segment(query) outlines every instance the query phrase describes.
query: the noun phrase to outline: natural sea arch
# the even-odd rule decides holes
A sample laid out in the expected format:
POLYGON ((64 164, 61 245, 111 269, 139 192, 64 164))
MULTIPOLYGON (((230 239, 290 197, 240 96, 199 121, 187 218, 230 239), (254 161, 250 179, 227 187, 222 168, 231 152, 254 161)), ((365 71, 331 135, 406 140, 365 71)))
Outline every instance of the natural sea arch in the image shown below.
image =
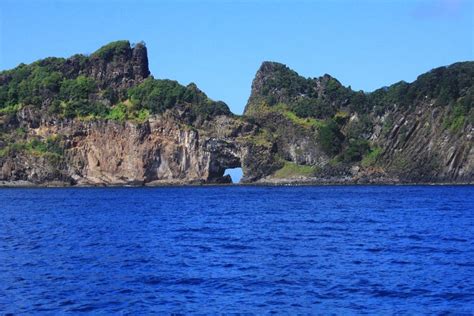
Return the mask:
POLYGON ((227 168, 224 173, 224 177, 226 175, 230 175, 232 179, 232 183, 239 183, 243 175, 243 173, 242 168, 238 167, 236 168, 227 168))

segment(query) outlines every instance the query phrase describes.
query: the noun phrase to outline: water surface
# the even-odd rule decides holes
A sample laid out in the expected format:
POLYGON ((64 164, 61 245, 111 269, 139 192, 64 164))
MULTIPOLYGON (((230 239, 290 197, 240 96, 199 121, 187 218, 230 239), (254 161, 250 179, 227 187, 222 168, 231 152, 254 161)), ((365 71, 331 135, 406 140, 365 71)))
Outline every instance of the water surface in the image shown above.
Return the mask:
POLYGON ((474 314, 474 187, 421 186, 257 187, 229 186, 225 187, 139 188, 4 189, 0 191, 0 313, 62 313, 73 312, 134 314, 155 312, 200 313, 238 312, 249 313, 283 312, 288 313, 399 313, 403 314, 453 312, 457 314, 474 314))

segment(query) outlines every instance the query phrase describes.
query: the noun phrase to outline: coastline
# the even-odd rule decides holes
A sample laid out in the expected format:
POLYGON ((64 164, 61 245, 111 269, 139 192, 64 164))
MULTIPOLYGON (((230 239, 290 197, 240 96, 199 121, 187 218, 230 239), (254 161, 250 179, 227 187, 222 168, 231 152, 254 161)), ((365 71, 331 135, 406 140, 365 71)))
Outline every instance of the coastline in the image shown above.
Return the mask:
POLYGON ((335 181, 332 179, 320 179, 319 181, 311 180, 304 180, 300 179, 296 180, 284 179, 287 181, 267 181, 228 183, 212 183, 177 181, 170 181, 157 183, 133 184, 125 184, 121 183, 113 184, 100 183, 96 184, 74 184, 56 181, 41 183, 35 183, 27 181, 0 181, 0 189, 13 188, 132 188, 187 187, 230 187, 239 186, 243 187, 247 186, 252 187, 273 187, 292 186, 296 187, 315 186, 472 186, 474 183, 470 182, 414 182, 378 181, 367 182, 347 181, 335 181))

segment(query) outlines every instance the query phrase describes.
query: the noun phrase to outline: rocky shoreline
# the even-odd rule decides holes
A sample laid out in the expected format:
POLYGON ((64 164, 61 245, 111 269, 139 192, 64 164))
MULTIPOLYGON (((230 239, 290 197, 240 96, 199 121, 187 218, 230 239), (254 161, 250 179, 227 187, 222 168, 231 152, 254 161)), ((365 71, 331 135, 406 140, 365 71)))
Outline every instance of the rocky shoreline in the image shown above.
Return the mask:
POLYGON ((163 181, 146 184, 84 184, 76 185, 64 182, 52 181, 54 182, 36 183, 25 181, 0 181, 0 189, 5 188, 147 188, 170 187, 203 187, 226 186, 264 186, 268 187, 281 186, 472 186, 474 183, 470 182, 462 183, 458 182, 454 183, 446 182, 428 182, 412 183, 389 180, 377 182, 373 181, 365 182, 355 181, 343 179, 309 179, 300 179, 261 180, 253 183, 210 183, 196 182, 174 181, 163 181))

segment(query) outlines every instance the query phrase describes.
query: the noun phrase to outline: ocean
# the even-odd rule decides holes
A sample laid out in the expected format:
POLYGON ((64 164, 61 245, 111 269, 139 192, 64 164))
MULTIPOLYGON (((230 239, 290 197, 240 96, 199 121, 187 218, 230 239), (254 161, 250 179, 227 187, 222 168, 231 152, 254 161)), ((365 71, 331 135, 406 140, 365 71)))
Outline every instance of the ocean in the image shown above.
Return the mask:
POLYGON ((48 314, 86 312, 93 314, 140 314, 161 313, 204 314, 229 313, 258 314, 268 313, 301 314, 427 314, 437 313, 474 314, 474 186, 327 186, 275 187, 231 185, 223 186, 139 188, 16 188, 0 189, 0 314, 48 314))

